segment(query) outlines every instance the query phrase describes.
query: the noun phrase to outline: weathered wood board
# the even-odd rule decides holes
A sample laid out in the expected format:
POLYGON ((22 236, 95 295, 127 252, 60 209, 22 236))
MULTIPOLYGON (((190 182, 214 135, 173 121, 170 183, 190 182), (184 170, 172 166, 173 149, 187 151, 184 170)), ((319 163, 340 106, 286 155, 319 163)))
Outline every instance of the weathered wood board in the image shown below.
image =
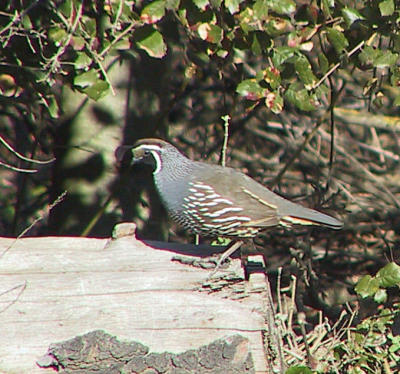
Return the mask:
MULTIPOLYGON (((173 246, 170 242, 163 245, 148 245, 131 236, 113 240, 89 238, 55 237, 28 238, 16 240, 0 237, 0 373, 46 373, 52 370, 39 368, 35 361, 47 352, 49 345, 94 330, 101 329, 123 340, 136 340, 150 347, 153 352, 167 351, 177 353, 206 344, 227 335, 241 334, 249 339, 257 374, 267 372, 263 348, 263 334, 265 323, 262 311, 262 295, 256 292, 249 292, 247 297, 229 297, 237 295, 231 287, 215 293, 199 292, 196 288, 204 282, 210 271, 170 260, 176 253, 171 248, 178 249, 183 253, 193 251, 193 246, 173 246), (158 249, 167 245, 170 249, 158 249)), ((240 271, 240 260, 234 260, 229 270, 240 271)), ((253 287, 250 282, 244 287, 253 287)))

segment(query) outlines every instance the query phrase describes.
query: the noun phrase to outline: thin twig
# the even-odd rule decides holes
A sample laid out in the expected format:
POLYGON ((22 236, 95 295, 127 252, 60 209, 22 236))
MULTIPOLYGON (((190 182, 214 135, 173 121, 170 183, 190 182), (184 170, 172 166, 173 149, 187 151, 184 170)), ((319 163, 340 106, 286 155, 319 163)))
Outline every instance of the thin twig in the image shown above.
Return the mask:
POLYGON ((83 2, 81 2, 75 14, 75 18, 72 23, 74 12, 74 7, 71 8, 71 13, 70 18, 72 25, 69 24, 70 28, 68 29, 68 33, 66 38, 60 46, 55 54, 49 59, 44 68, 47 70, 50 66, 50 71, 44 78, 38 81, 44 81, 48 79, 50 72, 54 72, 56 69, 56 65, 59 64, 59 57, 63 54, 70 43, 75 31, 79 24, 79 22, 82 16, 83 2))
POLYGON ((0 36, 13 26, 17 24, 20 20, 22 20, 24 16, 28 13, 35 7, 36 7, 41 0, 37 0, 29 6, 24 11, 19 14, 15 13, 13 18, 9 23, 9 24, 4 27, 0 32, 0 36))
POLYGON ((107 199, 103 204, 95 215, 91 220, 89 223, 82 232, 80 236, 87 237, 95 225, 104 213, 107 208, 114 198, 113 193, 110 193, 107 199))
POLYGON ((39 170, 33 169, 27 169, 19 168, 9 164, 5 163, 1 161, 0 162, 0 166, 2 166, 8 169, 19 172, 30 173, 35 173, 39 170))
POLYGON ((46 208, 42 210, 39 212, 39 216, 27 227, 18 235, 15 239, 0 255, 0 259, 14 246, 17 241, 21 238, 37 223, 43 219, 49 214, 51 210, 63 200, 67 193, 67 191, 65 191, 61 194, 60 194, 54 202, 46 208))
POLYGON ((49 160, 37 160, 29 158, 26 157, 21 154, 15 150, 12 146, 8 144, 6 140, 0 135, 0 142, 11 152, 17 157, 22 160, 25 161, 37 164, 47 164, 52 162, 55 161, 55 158, 53 158, 49 160))
POLYGON ((229 122, 231 118, 229 115, 226 115, 221 117, 221 118, 224 122, 224 139, 223 143, 222 152, 221 164, 224 168, 226 165, 226 155, 228 142, 229 134, 229 122))
POLYGON ((112 47, 127 34, 136 26, 140 25, 139 24, 138 22, 133 22, 122 32, 106 47, 103 50, 98 56, 101 58, 105 56, 112 47))
MULTIPOLYGON (((312 90, 314 90, 320 86, 330 75, 340 67, 342 63, 341 62, 337 62, 331 69, 330 68, 327 72, 317 83, 313 85, 312 90)), ((355 47, 349 52, 347 53, 347 57, 350 57, 356 52, 360 49, 362 48, 365 43, 365 41, 363 40, 355 47)))

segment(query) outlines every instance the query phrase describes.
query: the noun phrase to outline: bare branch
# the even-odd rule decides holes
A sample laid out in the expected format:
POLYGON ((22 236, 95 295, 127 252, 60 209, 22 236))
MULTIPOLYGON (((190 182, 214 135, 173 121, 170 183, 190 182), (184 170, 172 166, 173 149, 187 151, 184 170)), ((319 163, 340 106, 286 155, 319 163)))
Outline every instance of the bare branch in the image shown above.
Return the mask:
MULTIPOLYGON (((55 161, 55 157, 49 160, 45 160, 45 161, 28 158, 19 153, 5 141, 3 137, 0 134, 0 142, 11 152, 17 157, 22 160, 25 161, 37 164, 47 164, 52 162, 55 161)), ((32 172, 36 172, 36 169, 35 171, 23 169, 20 169, 16 171, 32 172)), ((17 169, 19 168, 13 168, 13 170, 17 169)))

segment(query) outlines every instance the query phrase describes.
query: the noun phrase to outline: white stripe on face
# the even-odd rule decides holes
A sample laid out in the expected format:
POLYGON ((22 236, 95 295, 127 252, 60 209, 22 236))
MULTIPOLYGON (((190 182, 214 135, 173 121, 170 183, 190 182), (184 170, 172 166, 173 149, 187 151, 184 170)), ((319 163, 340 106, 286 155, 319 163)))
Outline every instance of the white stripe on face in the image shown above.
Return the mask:
POLYGON ((156 167, 154 171, 153 172, 154 175, 158 173, 161 169, 161 158, 159 152, 158 152, 155 150, 151 150, 151 152, 154 158, 156 163, 156 167))
POLYGON ((160 158, 161 147, 160 147, 156 145, 143 145, 139 146, 135 149, 140 149, 149 150, 153 156, 155 160, 156 166, 154 172, 153 170, 153 174, 157 174, 161 169, 162 165, 161 164, 161 156, 160 158))

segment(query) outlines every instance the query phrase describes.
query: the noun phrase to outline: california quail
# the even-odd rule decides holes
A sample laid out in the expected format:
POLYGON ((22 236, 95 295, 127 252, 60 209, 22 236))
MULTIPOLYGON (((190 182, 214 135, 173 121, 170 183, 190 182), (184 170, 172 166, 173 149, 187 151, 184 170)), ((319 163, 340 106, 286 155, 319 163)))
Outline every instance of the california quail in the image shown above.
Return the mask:
POLYGON ((261 231, 279 225, 288 227, 294 224, 305 225, 320 225, 335 229, 343 228, 343 223, 335 218, 292 202, 276 194, 246 175, 232 168, 219 166, 191 160, 186 157, 172 145, 160 139, 149 138, 140 140, 132 146, 123 146, 118 148, 116 152, 117 160, 121 160, 127 150, 131 150, 133 163, 140 162, 151 163, 154 167, 153 173, 156 186, 162 200, 173 219, 187 229, 202 236, 241 238, 253 238, 261 231))

